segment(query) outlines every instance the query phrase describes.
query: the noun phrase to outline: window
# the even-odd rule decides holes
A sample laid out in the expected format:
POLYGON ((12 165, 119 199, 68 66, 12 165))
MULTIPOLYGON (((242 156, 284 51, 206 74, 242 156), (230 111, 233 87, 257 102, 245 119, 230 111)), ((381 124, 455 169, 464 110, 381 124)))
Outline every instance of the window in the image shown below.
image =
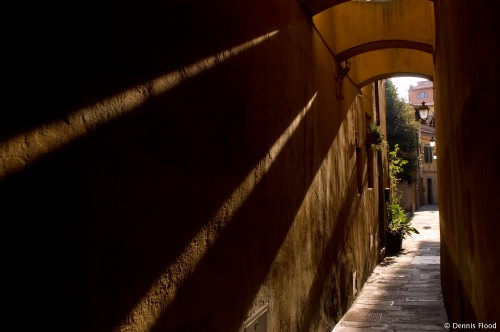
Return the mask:
POLYGON ((355 149, 356 162, 357 180, 357 186, 358 194, 363 194, 363 167, 361 157, 361 148, 357 147, 355 149))
POLYGON ((423 99, 428 97, 428 94, 425 92, 420 92, 418 93, 416 98, 419 99, 423 99))
POLYGON ((428 146, 425 146, 424 149, 424 159, 425 163, 432 163, 433 159, 433 151, 432 147, 428 146))
POLYGON ((374 153, 373 149, 369 148, 367 152, 367 163, 368 183, 368 188, 374 188, 374 153))

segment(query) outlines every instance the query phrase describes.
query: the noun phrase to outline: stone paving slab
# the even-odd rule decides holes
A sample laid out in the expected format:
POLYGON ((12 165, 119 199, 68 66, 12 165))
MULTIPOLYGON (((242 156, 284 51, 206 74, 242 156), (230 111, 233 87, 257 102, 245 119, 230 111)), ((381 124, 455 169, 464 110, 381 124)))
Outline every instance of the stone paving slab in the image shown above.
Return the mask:
POLYGON ((424 255, 420 256, 415 256, 413 260, 412 259, 412 264, 440 264, 440 256, 437 256, 424 255))
POLYGON ((355 301, 346 313, 332 330, 345 332, 382 330, 387 331, 446 331, 444 325, 447 321, 441 290, 440 275, 440 254, 439 213, 436 205, 423 207, 414 213, 411 224, 418 229, 420 233, 404 240, 402 252, 394 256, 388 256, 374 270, 359 293, 355 301))

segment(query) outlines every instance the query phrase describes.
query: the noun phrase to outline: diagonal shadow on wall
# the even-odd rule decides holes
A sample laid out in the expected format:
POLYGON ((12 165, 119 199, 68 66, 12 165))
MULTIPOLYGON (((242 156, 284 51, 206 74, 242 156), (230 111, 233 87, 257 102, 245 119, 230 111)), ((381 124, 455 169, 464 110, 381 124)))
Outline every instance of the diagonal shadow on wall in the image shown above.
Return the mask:
POLYGON ((330 294, 332 299, 337 299, 331 302, 336 304, 341 308, 329 308, 330 312, 345 312, 347 309, 348 300, 345 293, 337 294, 331 294, 336 287, 327 284, 332 280, 339 284, 339 289, 349 289, 350 278, 342 276, 342 271, 348 271, 350 270, 342 267, 342 258, 345 249, 344 247, 348 240, 348 235, 355 215, 360 203, 360 199, 357 195, 357 187, 356 170, 354 169, 350 177, 349 185, 344 198, 343 203, 338 212, 334 228, 323 252, 323 256, 317 270, 314 280, 308 295, 307 304, 303 312, 302 319, 300 326, 300 331, 309 331, 314 319, 317 314, 317 305, 320 301, 320 299, 325 293, 325 289, 330 290, 325 294, 330 294))
MULTIPOLYGON (((87 135, 55 151, 2 182, 0 189, 2 201, 2 217, 7 223, 5 231, 14 244, 7 252, 7 276, 17 302, 30 297, 29 309, 18 313, 31 319, 17 322, 50 325, 52 330, 109 331, 122 320, 179 252, 262 157, 310 97, 305 93, 275 97, 275 91, 254 88, 253 80, 246 78, 254 74, 254 59, 262 52, 275 55, 267 59, 278 75, 268 83, 286 91, 301 82, 295 81, 284 86, 280 77, 290 64, 278 65, 284 62, 274 48, 291 48, 284 37, 280 45, 260 46, 150 101, 127 115, 98 127, 87 135), (246 97, 258 102, 249 106, 246 97)), ((338 130, 330 112, 322 115, 310 113, 250 198, 183 288, 181 294, 167 311, 157 326, 173 324, 170 319, 188 298, 182 294, 213 292, 216 288, 224 292, 223 276, 245 269, 246 263, 258 266, 256 270, 235 276, 231 287, 243 287, 233 303, 226 294, 215 302, 199 302, 198 310, 229 305, 233 310, 233 320, 227 321, 218 314, 211 319, 212 324, 239 325, 253 295, 261 283, 300 205, 338 130), (308 141, 307 136, 313 128, 327 132, 320 142, 308 141), (319 146, 311 160, 302 158, 312 143, 319 146), (213 270, 213 262, 228 269, 213 270), (234 249, 246 244, 246 249, 238 253, 234 249), (218 280, 215 288, 205 280, 218 280)), ((206 318, 199 316, 198 325, 206 318)))
MULTIPOLYGON (((262 44, 154 98, 120 118, 101 124, 84 136, 54 151, 0 183, 0 194, 5 230, 13 244, 6 250, 6 275, 15 300, 8 301, 21 317, 13 323, 27 327, 47 325, 54 331, 110 331, 123 320, 160 275, 256 164, 262 159, 313 94, 302 80, 314 69, 303 59, 283 59, 282 54, 294 54, 296 47, 287 34, 268 44, 262 44)), ((68 47, 49 64, 68 56, 70 60, 52 72, 58 82, 51 97, 45 99, 45 88, 27 102, 28 112, 9 114, 3 123, 1 140, 65 116, 74 110, 213 53, 276 29, 286 17, 279 16, 276 24, 272 11, 257 16, 263 9, 250 8, 249 20, 259 16, 260 26, 237 33, 229 32, 219 39, 205 38, 238 21, 229 8, 211 8, 227 19, 211 18, 201 10, 192 16, 193 5, 179 5, 167 13, 172 22, 164 23, 149 3, 140 8, 126 7, 114 12, 114 6, 93 4, 82 9, 95 24, 85 28, 69 14, 64 20, 75 34, 68 47), (167 36, 159 33, 167 28, 173 28, 167 36), (156 45, 167 38, 170 45, 156 45)), ((232 330, 238 327, 272 263, 316 174, 324 160, 346 114, 313 107, 299 126, 269 170, 193 273, 183 284, 176 299, 164 312, 154 329, 187 328, 185 324, 221 330, 232 330)), ((31 66, 42 65, 35 60, 31 66)))
POLYGON ((313 109, 304 119, 272 166, 213 246, 209 250, 193 274, 183 283, 171 305, 167 307, 152 331, 188 331, 202 329, 213 331, 237 331, 255 295, 261 286, 288 232, 317 172, 322 164, 337 134, 338 126, 331 128, 332 123, 324 119, 331 116, 327 110, 313 109), (320 131, 322 126, 330 127, 321 143, 316 141, 315 158, 302 159, 302 156, 314 147, 305 143, 307 132, 303 126, 311 126, 320 131))
POLYGON ((61 120, 68 121, 68 116, 80 109, 152 80, 164 74, 186 66, 274 30, 285 22, 269 19, 270 5, 258 5, 254 2, 241 2, 235 5, 217 1, 202 3, 191 1, 160 1, 148 0, 140 3, 132 2, 97 1, 78 1, 69 6, 62 4, 42 4, 38 3, 20 4, 13 37, 7 38, 5 48, 9 50, 9 64, 16 76, 12 83, 12 94, 7 97, 15 103, 0 113, 0 141, 4 141, 45 124, 61 120), (249 29, 247 23, 260 15, 259 24, 249 29), (16 31, 17 26, 23 26, 22 31, 16 31))

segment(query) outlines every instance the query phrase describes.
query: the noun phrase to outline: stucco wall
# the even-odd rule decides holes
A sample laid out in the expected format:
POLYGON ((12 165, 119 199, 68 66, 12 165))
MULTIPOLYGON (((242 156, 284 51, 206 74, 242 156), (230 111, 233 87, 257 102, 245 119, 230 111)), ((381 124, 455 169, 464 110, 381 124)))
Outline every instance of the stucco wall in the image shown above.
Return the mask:
POLYGON ((414 212, 416 209, 416 184, 414 180, 411 184, 406 181, 401 181, 403 182, 398 183, 397 187, 401 195, 400 204, 405 211, 410 211, 414 212))
POLYGON ((357 92, 346 79, 343 83, 344 101, 336 100, 335 62, 296 1, 268 1, 156 2, 108 4, 76 3, 63 16, 42 8, 33 22, 50 21, 54 30, 41 23, 24 42, 38 50, 29 65, 36 89, 26 95, 21 111, 3 115, 0 149, 0 189, 5 232, 14 246, 7 251, 6 269, 14 296, 8 303, 22 317, 15 322, 26 328, 48 326, 53 331, 237 331, 245 319, 265 305, 269 305, 269 331, 313 331, 330 329, 353 300, 353 283, 359 289, 379 259, 379 186, 377 172, 373 189, 367 190, 366 152, 364 148, 365 113, 375 114, 373 85, 357 92), (355 131, 359 132, 360 162, 356 168, 355 131), (357 180, 363 181, 359 194, 357 180))
POLYGON ((498 126, 500 119, 496 95, 500 64, 489 55, 498 53, 500 47, 495 29, 497 18, 495 1, 470 2, 465 0, 453 1, 435 1, 437 18, 436 79, 436 109, 439 115, 436 124, 441 232, 442 285, 449 321, 467 323, 500 323, 500 311, 498 273, 500 269, 500 248, 498 238, 500 227, 498 212, 499 159, 498 154, 498 126))
MULTIPOLYGON (((426 104, 426 105, 433 108, 434 103, 434 96, 433 81, 420 81, 414 86, 410 86, 408 93, 408 100, 410 104, 420 106, 423 100, 426 104), (417 95, 421 93, 427 93, 427 97, 423 98, 417 98, 417 95)), ((433 115, 431 112, 430 115, 433 115)), ((435 110, 431 110, 432 112, 435 110)))

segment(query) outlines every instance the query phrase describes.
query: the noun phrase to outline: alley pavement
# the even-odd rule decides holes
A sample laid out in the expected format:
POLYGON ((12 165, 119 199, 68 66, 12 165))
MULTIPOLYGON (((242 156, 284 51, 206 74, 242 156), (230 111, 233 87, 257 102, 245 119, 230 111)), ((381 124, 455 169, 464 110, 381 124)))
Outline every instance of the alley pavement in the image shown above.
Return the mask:
POLYGON ((420 233, 403 240, 403 251, 392 256, 387 256, 374 270, 359 293, 354 303, 334 328, 332 332, 381 330, 388 331, 446 331, 447 318, 441 293, 440 274, 440 238, 438 205, 425 205, 415 212, 412 218, 412 224, 420 233))

